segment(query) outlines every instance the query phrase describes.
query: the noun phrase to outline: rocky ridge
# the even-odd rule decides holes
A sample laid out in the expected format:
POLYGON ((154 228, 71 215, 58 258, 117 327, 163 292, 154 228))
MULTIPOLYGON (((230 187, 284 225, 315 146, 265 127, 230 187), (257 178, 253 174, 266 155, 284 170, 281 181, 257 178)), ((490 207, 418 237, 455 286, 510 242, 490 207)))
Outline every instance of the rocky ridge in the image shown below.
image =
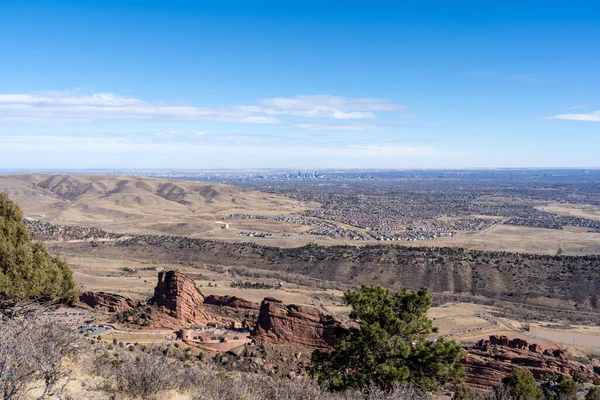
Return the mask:
POLYGON ((542 379, 550 375, 560 375, 571 377, 576 373, 590 380, 596 378, 592 367, 568 359, 568 352, 557 348, 549 348, 545 349, 537 343, 529 343, 525 340, 518 338, 509 339, 505 336, 491 336, 486 340, 481 340, 473 346, 467 348, 467 357, 465 361, 467 385, 477 390, 488 390, 499 383, 503 377, 511 373, 514 369, 519 368, 530 370, 536 379, 542 379))
POLYGON ((222 296, 216 295, 210 295, 204 298, 204 304, 216 306, 221 307, 227 307, 231 308, 235 310, 244 311, 250 310, 251 311, 258 311, 260 307, 260 304, 240 298, 236 296, 230 296, 226 295, 222 296))
POLYGON ((331 316, 325 315, 315 308, 306 306, 301 306, 292 304, 286 305, 279 300, 268 297, 261 302, 257 323, 252 333, 254 339, 261 342, 299 345, 314 348, 329 348, 336 344, 346 330, 341 323, 331 316))
POLYGON ((120 295, 111 293, 86 291, 80 294, 79 301, 93 308, 103 310, 110 313, 117 313, 132 309, 135 307, 135 303, 130 299, 120 295))
POLYGON ((350 284, 381 284, 399 291, 402 287, 417 289, 427 285, 433 292, 462 293, 531 304, 539 304, 538 300, 548 298, 563 299, 565 308, 598 312, 600 307, 596 294, 600 285, 600 256, 554 256, 500 252, 489 252, 446 247, 406 247, 397 245, 333 246, 308 245, 295 248, 282 248, 263 246, 252 243, 229 243, 182 237, 139 235, 115 243, 120 249, 129 248, 137 252, 141 247, 149 254, 166 260, 175 258, 191 264, 206 263, 225 263, 231 266, 239 266, 307 276, 321 280, 350 284), (576 308, 569 302, 578 303, 576 308))
POLYGON ((108 232, 97 228, 91 227, 72 226, 51 224, 46 222, 25 217, 24 222, 27 226, 30 232, 32 232, 37 240, 113 240, 123 237, 124 235, 108 232))

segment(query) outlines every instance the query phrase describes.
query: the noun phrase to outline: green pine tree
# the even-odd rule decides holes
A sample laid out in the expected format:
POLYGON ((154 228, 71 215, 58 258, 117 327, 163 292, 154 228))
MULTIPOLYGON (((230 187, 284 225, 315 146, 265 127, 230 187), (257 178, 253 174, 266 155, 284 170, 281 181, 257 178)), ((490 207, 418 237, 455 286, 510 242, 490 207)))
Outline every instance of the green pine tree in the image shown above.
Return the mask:
POLYGON ((403 290, 399 293, 391 294, 388 289, 380 286, 363 286, 359 291, 345 291, 344 301, 353 308, 350 317, 359 325, 350 328, 346 336, 329 352, 314 351, 309 371, 320 383, 327 384, 331 390, 343 390, 349 388, 364 389, 373 383, 379 388, 386 391, 399 384, 411 384, 421 389, 432 390, 444 383, 451 382, 459 383, 464 376, 464 367, 461 362, 466 357, 460 345, 441 339, 434 341, 428 340, 427 336, 436 331, 426 314, 432 303, 432 298, 427 288, 416 291, 403 290))
POLYGON ((600 400, 600 387, 596 386, 595 386, 588 391, 585 397, 585 400, 600 400))
POLYGON ((65 261, 60 258, 51 256, 44 245, 40 242, 33 242, 32 237, 23 221, 23 213, 17 204, 9 200, 6 194, 0 193, 0 299, 36 299, 53 300, 66 303, 72 303, 76 298, 76 286, 70 269, 65 261))
POLYGON ((530 371, 520 369, 516 369, 509 375, 503 378, 502 382, 508 389, 511 395, 517 400, 543 400, 543 391, 538 385, 530 371))
POLYGON ((559 381, 559 385, 556 391, 556 395, 559 399, 564 400, 577 400, 577 394, 579 389, 579 385, 573 380, 565 377, 562 377, 559 381))

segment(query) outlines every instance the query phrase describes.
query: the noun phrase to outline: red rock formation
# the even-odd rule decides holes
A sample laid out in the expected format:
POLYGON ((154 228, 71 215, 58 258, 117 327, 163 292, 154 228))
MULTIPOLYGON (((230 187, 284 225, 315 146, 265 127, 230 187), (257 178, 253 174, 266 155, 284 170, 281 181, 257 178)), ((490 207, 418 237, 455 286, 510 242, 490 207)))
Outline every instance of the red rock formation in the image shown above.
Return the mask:
POLYGON ((244 319, 242 322, 242 328, 247 329, 253 330, 255 328, 256 324, 256 320, 254 320, 244 319))
POLYGON ((570 377, 576 372, 591 379, 595 377, 593 369, 578 363, 568 361, 566 351, 559 349, 547 349, 542 353, 541 347, 537 344, 530 344, 519 338, 500 340, 505 337, 490 336, 490 340, 480 340, 475 346, 466 349, 468 353, 465 363, 467 376, 466 383, 474 389, 488 390, 499 383, 503 377, 509 374, 516 368, 522 368, 530 370, 536 379, 540 379, 549 374, 558 374, 570 377), (501 342, 508 342, 507 346, 497 345, 501 342))
POLYGON ((489 340, 481 339, 477 344, 478 347, 491 345, 494 346, 506 346, 512 349, 528 349, 536 353, 541 353, 541 348, 539 344, 535 343, 530 345, 527 341, 519 338, 509 339, 505 336, 501 336, 491 335, 489 340))
POLYGON ((259 341, 283 344, 295 344, 315 348, 327 348, 333 346, 345 332, 345 328, 331 316, 324 315, 315 308, 295 305, 285 305, 279 300, 272 298, 265 298, 261 304, 257 323, 251 335, 259 341))
POLYGON ((79 300, 83 303, 91 307, 98 309, 102 309, 108 312, 113 313, 120 312, 132 309, 135 305, 132 300, 123 296, 111 293, 103 292, 95 292, 88 291, 81 293, 79 300))
POLYGON ((260 304, 253 302, 234 296, 228 296, 208 295, 204 300, 204 304, 212 305, 222 307, 228 307, 233 309, 247 311, 247 310, 258 311, 260 307, 260 304))
POLYGON ((510 348, 527 349, 528 347, 528 342, 519 338, 515 338, 510 340, 508 345, 510 348))
POLYGON ((169 310, 171 316, 186 324, 205 324, 210 321, 214 321, 214 319, 204 308, 204 296, 197 288, 193 280, 188 276, 175 271, 159 272, 157 286, 155 287, 154 296, 150 299, 150 303, 169 310))
POLYGON ((490 344, 495 345, 507 346, 509 342, 507 337, 505 336, 501 336, 491 335, 489 338, 489 340, 490 344))
POLYGON ((544 353, 543 352, 543 348, 539 344, 533 343, 528 346, 529 351, 540 354, 544 353))

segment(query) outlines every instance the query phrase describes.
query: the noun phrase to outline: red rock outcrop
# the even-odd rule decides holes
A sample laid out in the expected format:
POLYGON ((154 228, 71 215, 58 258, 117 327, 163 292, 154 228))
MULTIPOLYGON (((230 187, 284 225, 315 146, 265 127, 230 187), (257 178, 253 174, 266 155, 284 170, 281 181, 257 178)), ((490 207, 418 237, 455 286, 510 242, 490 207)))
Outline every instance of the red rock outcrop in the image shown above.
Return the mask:
POLYGON ((539 344, 533 343, 528 346, 529 351, 540 354, 544 353, 543 352, 543 348, 539 344))
POLYGON ((267 297, 262 301, 257 322, 252 334, 256 340, 265 342, 283 344, 293 344, 315 348, 328 348, 334 346, 346 330, 339 321, 330 316, 324 315, 315 308, 311 307, 294 305, 285 305, 279 300, 267 297))
POLYGON ((204 297, 190 277, 181 273, 175 271, 159 272, 157 285, 155 288, 154 295, 149 302, 157 306, 162 307, 169 311, 171 316, 186 324, 204 324, 211 321, 215 318, 204 309, 204 297))
POLYGON ((493 335, 489 337, 489 340, 490 344, 495 345, 507 346, 509 341, 508 342, 508 338, 505 336, 497 336, 493 335))
POLYGON ((104 292, 95 292, 87 291, 80 294, 79 300, 83 303, 91 307, 104 310, 111 313, 115 313, 129 310, 135 307, 134 302, 130 299, 120 295, 104 292))
POLYGON ((475 345, 466 349, 468 353, 465 363, 467 377, 465 383, 475 389, 488 390, 499 383, 503 377, 509 374, 516 368, 530 369, 536 379, 540 379, 549 374, 558 374, 570 377, 576 372, 591 379, 595 377, 593 368, 568 360, 566 351, 559 349, 547 349, 543 351, 541 345, 534 343, 530 344, 526 341, 519 338, 509 339, 504 336, 490 336, 490 340, 481 340, 475 345), (505 345, 500 345, 496 343, 508 343, 505 345))
POLYGON ((222 307, 227 307, 238 310, 245 311, 258 311, 260 307, 260 304, 253 302, 234 296, 226 296, 210 295, 204 298, 204 304, 212 305, 222 307))
POLYGON ((242 322, 242 328, 252 330, 254 330, 256 326, 256 320, 244 319, 242 322))

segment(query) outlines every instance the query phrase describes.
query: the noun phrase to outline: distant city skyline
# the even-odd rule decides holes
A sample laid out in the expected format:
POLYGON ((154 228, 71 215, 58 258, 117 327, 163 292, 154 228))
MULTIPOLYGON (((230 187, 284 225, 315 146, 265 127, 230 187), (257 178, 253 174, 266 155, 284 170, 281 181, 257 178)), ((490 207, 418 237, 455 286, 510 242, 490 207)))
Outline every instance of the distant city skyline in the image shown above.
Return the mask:
POLYGON ((565 168, 600 168, 600 101, 597 88, 600 77, 600 6, 594 1, 452 1, 293 2, 93 1, 31 1, 4 4, 0 21, 0 169, 265 169, 358 169, 565 168))

